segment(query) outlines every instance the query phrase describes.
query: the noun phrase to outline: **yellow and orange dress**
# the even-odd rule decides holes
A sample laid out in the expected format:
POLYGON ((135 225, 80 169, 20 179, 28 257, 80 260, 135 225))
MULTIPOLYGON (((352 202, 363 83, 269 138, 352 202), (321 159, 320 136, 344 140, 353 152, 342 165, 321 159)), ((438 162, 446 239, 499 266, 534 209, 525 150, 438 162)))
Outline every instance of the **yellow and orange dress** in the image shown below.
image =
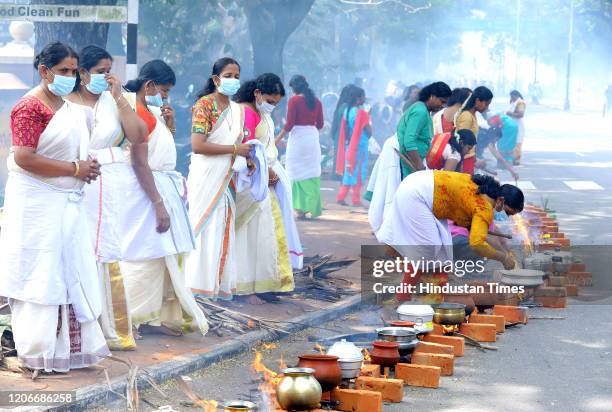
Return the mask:
MULTIPOLYGON (((400 184, 388 214, 385 218, 377 235, 379 241, 390 245, 402 255, 414 261, 422 259, 439 262, 452 260, 452 238, 447 225, 447 219, 454 220, 456 224, 470 229, 469 244, 479 254, 486 257, 493 257, 496 251, 486 241, 488 229, 493 219, 493 207, 483 195, 477 193, 478 187, 471 179, 470 175, 451 171, 433 170, 426 170, 412 173, 400 184)), ((438 284, 445 283, 445 276, 436 275, 431 283, 438 284)), ((413 283, 416 276, 409 281, 405 283, 413 283)))

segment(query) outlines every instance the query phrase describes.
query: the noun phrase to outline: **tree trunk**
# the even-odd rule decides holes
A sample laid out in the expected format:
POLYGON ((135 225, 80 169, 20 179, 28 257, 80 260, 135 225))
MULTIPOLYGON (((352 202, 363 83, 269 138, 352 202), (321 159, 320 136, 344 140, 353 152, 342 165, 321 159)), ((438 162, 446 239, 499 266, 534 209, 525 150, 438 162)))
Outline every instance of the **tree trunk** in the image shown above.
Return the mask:
POLYGON ((249 31, 253 49, 254 73, 258 75, 267 72, 273 72, 283 79, 283 52, 286 41, 306 16, 312 7, 314 0, 244 0, 243 6, 247 17, 249 31))
MULTIPOLYGON (((109 23, 80 23, 58 22, 35 22, 35 34, 36 38, 35 53, 40 52, 45 45, 52 42, 57 41, 68 44, 78 52, 85 46, 90 45, 94 45, 105 48, 106 46, 109 23)), ((90 5, 116 5, 118 0, 32 0, 32 4, 67 4, 90 5)))

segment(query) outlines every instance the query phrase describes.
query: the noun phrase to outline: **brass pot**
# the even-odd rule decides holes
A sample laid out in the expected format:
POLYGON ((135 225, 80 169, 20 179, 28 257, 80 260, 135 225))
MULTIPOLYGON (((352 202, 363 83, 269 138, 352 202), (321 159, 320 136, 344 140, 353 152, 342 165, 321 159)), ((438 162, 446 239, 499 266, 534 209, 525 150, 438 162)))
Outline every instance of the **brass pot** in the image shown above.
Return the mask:
POLYGON ((465 308, 467 307, 463 304, 457 303, 442 303, 440 304, 433 304, 431 305, 434 311, 433 321, 438 324, 445 325, 457 325, 462 323, 465 319, 466 313, 465 308))
POLYGON ((322 394, 322 390, 321 386, 314 376, 314 370, 310 368, 291 368, 283 370, 283 376, 276 389, 277 399, 279 404, 283 409, 299 411, 308 410, 317 408, 321 400, 322 394))
POLYGON ((224 412, 253 412, 256 410, 256 406, 253 402, 237 400, 235 401, 231 401, 223 403, 224 412))

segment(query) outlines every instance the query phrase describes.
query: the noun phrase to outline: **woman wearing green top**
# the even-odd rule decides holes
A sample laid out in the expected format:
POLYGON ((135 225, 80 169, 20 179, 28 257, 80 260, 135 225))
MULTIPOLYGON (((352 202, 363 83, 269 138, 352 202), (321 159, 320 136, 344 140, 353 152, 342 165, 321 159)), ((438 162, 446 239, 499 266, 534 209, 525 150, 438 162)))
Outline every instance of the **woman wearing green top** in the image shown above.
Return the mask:
MULTIPOLYGON (((451 89, 445 82, 435 82, 425 87, 420 91, 418 101, 411 105, 409 109, 405 112, 399 122, 397 129, 397 136, 399 143, 400 152, 419 170, 424 170, 423 160, 429 151, 433 134, 433 126, 430 113, 435 112, 443 108, 451 94, 451 89)), ((401 164, 402 179, 414 171, 402 159, 401 164)))

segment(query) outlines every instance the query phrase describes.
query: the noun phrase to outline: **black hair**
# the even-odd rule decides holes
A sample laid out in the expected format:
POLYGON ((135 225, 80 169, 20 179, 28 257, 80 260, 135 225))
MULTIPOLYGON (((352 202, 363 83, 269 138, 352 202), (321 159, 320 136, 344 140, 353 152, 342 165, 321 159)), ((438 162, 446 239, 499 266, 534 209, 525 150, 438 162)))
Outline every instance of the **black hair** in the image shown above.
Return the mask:
POLYGON ((340 112, 348 102, 349 97, 352 93, 352 90, 357 87, 353 84, 348 84, 341 90, 340 95, 335 108, 332 121, 331 135, 334 139, 340 128, 340 123, 339 116, 340 112))
POLYGON ((276 74, 270 73, 264 73, 255 79, 244 82, 233 98, 237 103, 255 103, 255 96, 254 94, 255 90, 259 90, 263 94, 273 95, 278 94, 283 98, 285 95, 285 90, 281 80, 276 74))
POLYGON ((523 97, 521 93, 517 90, 513 90, 510 92, 510 96, 516 96, 522 99, 523 99, 523 97))
POLYGON ((69 46, 63 43, 57 41, 48 44, 36 55, 33 64, 34 68, 38 70, 39 66, 43 65, 50 68, 58 64, 67 57, 76 58, 78 63, 79 58, 78 54, 69 46))
POLYGON ((500 197, 504 197, 504 204, 520 212, 523 210, 524 204, 524 194, 518 187, 508 184, 500 185, 493 177, 484 175, 477 174, 472 176, 472 180, 478 187, 477 194, 483 194, 488 196, 493 199, 496 199, 500 197))
POLYGON ((357 103, 360 99, 365 97, 365 91, 363 88, 355 86, 355 87, 350 90, 347 97, 347 103, 349 107, 353 107, 357 105, 357 103))
POLYGON ((163 61, 156 59, 157 60, 152 60, 143 65, 137 78, 129 81, 125 84, 125 89, 131 92, 138 92, 146 81, 152 81, 158 85, 165 85, 167 84, 176 85, 176 77, 174 72, 170 66, 163 61))
MULTIPOLYGON (((112 56, 104 49, 100 47, 93 45, 88 45, 81 50, 79 54, 79 68, 81 68, 89 71, 93 67, 97 65, 100 60, 107 59, 113 61, 112 56)), ((78 90, 80 82, 80 75, 77 70, 76 83, 73 92, 78 90)))
POLYGON ((462 129, 457 131, 452 134, 448 142, 452 149, 457 152, 461 155, 461 159, 463 160, 463 153, 462 146, 472 146, 476 145, 476 138, 474 134, 471 130, 467 129, 462 129))
POLYGON ((289 85, 292 89, 295 94, 302 94, 306 100, 306 105, 310 110, 314 110, 316 103, 316 99, 315 95, 313 91, 310 87, 306 79, 303 75, 295 75, 290 79, 289 85))
POLYGON ((198 91, 197 97, 198 99, 204 96, 214 93, 216 89, 216 87, 212 78, 214 76, 218 76, 222 73, 226 66, 233 64, 238 66, 240 71, 240 66, 238 62, 234 59, 230 57, 224 57, 217 60, 213 65, 211 74, 207 80, 205 85, 202 90, 198 91))
POLYGON ((434 82, 424 87, 419 93, 419 100, 422 102, 426 102, 431 96, 435 96, 439 98, 448 98, 451 96, 452 92, 450 88, 446 83, 442 82, 434 82))
POLYGON ((450 97, 447 103, 448 108, 449 107, 458 104, 463 104, 468 98, 472 92, 471 89, 467 88, 456 88, 454 89, 453 89, 450 97))
POLYGON ((465 105, 464 110, 469 110, 475 107, 476 100, 485 101, 490 101, 493 99, 493 95, 492 91, 488 88, 484 86, 478 86, 473 92, 471 96, 468 100, 465 105))

